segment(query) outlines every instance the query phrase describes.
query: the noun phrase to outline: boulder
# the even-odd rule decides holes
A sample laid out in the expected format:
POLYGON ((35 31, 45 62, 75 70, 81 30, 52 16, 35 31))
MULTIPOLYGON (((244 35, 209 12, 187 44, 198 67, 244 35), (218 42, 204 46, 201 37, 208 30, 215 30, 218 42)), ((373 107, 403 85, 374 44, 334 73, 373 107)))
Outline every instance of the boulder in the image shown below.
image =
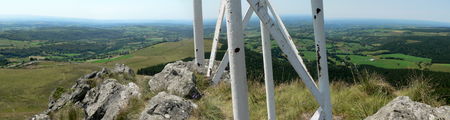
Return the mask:
POLYGON ((104 81, 101 85, 88 91, 85 97, 82 101, 82 103, 85 109, 86 117, 89 120, 110 120, 114 119, 121 109, 125 108, 128 104, 128 101, 133 97, 139 97, 140 95, 139 91, 139 87, 135 84, 131 82, 127 85, 123 85, 119 83, 114 79, 109 79, 104 81))
POLYGON ((157 95, 150 99, 148 104, 143 112, 141 113, 140 120, 184 120, 188 119, 193 109, 197 108, 197 105, 189 101, 177 96, 169 94, 165 92, 161 92, 157 94, 157 95))
POLYGON ((167 64, 161 72, 151 77, 148 83, 150 87, 150 90, 154 92, 167 91, 168 93, 187 98, 193 99, 197 99, 201 97, 201 95, 198 90, 195 83, 196 83, 195 78, 193 71, 189 69, 192 64, 192 62, 186 62, 178 61, 174 63, 167 64))
MULTIPOLYGON (((91 73, 84 76, 78 79, 75 84, 71 88, 68 92, 62 93, 57 99, 52 95, 50 98, 49 106, 47 110, 43 112, 42 115, 47 115, 60 109, 68 103, 72 103, 76 105, 81 106, 84 110, 86 115, 86 119, 94 119, 98 120, 102 119, 109 120, 114 118, 118 114, 121 109, 125 108, 128 104, 129 99, 133 97, 140 97, 139 87, 134 83, 128 80, 134 80, 135 74, 129 67, 122 64, 117 64, 115 68, 111 69, 104 68, 100 71, 91 73), (128 83, 124 85, 120 83, 128 83)), ((42 114, 38 114, 32 117, 37 116, 42 114)))
POLYGON ((120 75, 115 77, 119 77, 125 80, 131 80, 135 78, 135 74, 133 70, 127 66, 123 64, 116 64, 115 68, 110 71, 116 75, 120 75))
POLYGON ((365 120, 450 120, 450 106, 444 106, 436 108, 432 107, 429 105, 417 102, 412 101, 409 97, 405 96, 401 96, 396 98, 385 106, 383 107, 375 114, 366 118, 365 120))

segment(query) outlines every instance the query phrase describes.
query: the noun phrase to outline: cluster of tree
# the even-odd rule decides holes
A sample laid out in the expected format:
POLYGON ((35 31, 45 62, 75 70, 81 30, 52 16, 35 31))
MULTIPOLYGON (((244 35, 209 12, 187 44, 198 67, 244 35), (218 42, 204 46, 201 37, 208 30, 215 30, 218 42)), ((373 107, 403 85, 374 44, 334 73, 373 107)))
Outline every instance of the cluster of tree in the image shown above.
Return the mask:
POLYGON ((0 31, 0 38, 12 40, 27 41, 40 40, 39 45, 35 47, 23 48, 14 48, 0 49, 0 54, 7 58, 25 58, 29 56, 47 56, 47 60, 60 61, 81 61, 91 59, 105 58, 112 56, 120 55, 152 45, 168 41, 178 41, 187 36, 189 36, 186 31, 192 31, 192 29, 176 29, 176 26, 135 26, 132 25, 128 26, 119 26, 101 27, 97 28, 93 27, 43 27, 37 28, 23 29, 0 31))
POLYGON ((0 56, 0 66, 2 66, 6 65, 10 63, 5 57, 0 56))
POLYGON ((60 41, 64 41, 83 40, 88 39, 92 40, 99 39, 115 39, 123 37, 123 33, 122 31, 106 29, 95 28, 85 27, 43 27, 43 28, 27 30, 12 30, 4 31, 0 32, 0 38, 5 38, 5 39, 25 41, 37 40, 60 41))
POLYGON ((393 53, 401 53, 409 55, 418 56, 420 57, 431 58, 433 63, 450 63, 450 55, 448 51, 450 51, 450 36, 404 36, 400 37, 389 37, 391 40, 391 42, 384 44, 379 48, 389 50, 393 53), (416 40, 421 42, 412 43, 409 43, 405 40, 416 40))

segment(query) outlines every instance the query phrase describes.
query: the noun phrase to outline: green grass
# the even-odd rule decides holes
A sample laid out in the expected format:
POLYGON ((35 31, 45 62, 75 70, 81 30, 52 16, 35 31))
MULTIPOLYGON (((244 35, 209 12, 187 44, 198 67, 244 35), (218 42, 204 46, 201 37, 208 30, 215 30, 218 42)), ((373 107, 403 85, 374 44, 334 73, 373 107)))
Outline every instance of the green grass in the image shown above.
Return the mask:
POLYGON ((129 54, 128 55, 118 56, 120 57, 109 58, 97 60, 90 62, 93 63, 105 63, 119 60, 126 59, 133 57, 133 55, 129 54))
POLYGON ((383 68, 392 69, 418 69, 418 66, 416 62, 407 61, 403 60, 387 59, 379 59, 376 57, 368 56, 350 55, 337 55, 343 59, 344 59, 348 56, 350 59, 349 61, 357 65, 370 65, 383 68), (373 61, 370 60, 373 59, 373 61))
POLYGON ((63 54, 63 55, 71 57, 81 55, 81 54, 72 53, 70 54, 63 54))
POLYGON ((316 54, 316 52, 312 51, 300 51, 300 53, 301 53, 305 56, 301 56, 304 57, 302 58, 307 60, 310 61, 315 61, 317 59, 316 54))
POLYGON ((61 63, 53 62, 44 62, 37 65, 21 69, 0 69, 0 119, 6 119, 19 120, 28 119, 32 115, 44 111, 47 107, 47 105, 51 92, 55 89, 60 87, 67 88, 74 84, 76 79, 86 74, 100 69, 98 66, 90 64, 61 63))
POLYGON ((430 68, 430 70, 434 71, 449 72, 450 72, 450 64, 432 64, 430 68))
MULTIPOLYGON (((129 66, 133 69, 135 70, 159 64, 182 59, 189 57, 193 57, 194 55, 194 45, 192 40, 181 40, 183 41, 173 42, 168 42, 155 45, 139 50, 130 54, 130 56, 125 59, 124 59, 113 60, 108 62, 103 61, 97 64, 104 66, 111 66, 117 63, 125 64, 129 66)), ((205 52, 209 52, 211 48, 212 41, 210 40, 205 40, 205 52)))
MULTIPOLYGON (((376 73, 368 71, 364 71, 357 74, 355 78, 355 84, 350 84, 342 82, 331 82, 331 100, 333 108, 333 115, 348 120, 358 120, 363 119, 375 113, 381 108, 397 96, 408 96, 417 101, 426 103, 435 106, 439 106, 445 104, 441 101, 438 101, 436 96, 431 95, 433 89, 428 82, 429 78, 412 76, 411 81, 410 86, 403 88, 395 88, 386 82, 384 77, 376 73), (431 98, 429 99, 420 99, 422 98, 431 98)), ((293 82, 280 84, 275 87, 276 114, 278 119, 283 120, 289 120, 308 119, 315 111, 319 106, 309 91, 300 80, 294 80, 293 82)), ((232 102, 230 84, 223 82, 216 86, 200 89, 205 94, 202 99, 195 101, 199 107, 190 118, 192 120, 204 120, 227 119, 232 119, 232 102)), ((250 80, 248 83, 249 85, 248 100, 251 120, 262 120, 267 118, 265 91, 264 84, 250 80)), ((199 80, 200 84, 204 83, 199 80)))
MULTIPOLYGON (((44 111, 47 107, 48 100, 52 91, 57 88, 68 88, 74 84, 75 80, 84 75, 93 71, 100 70, 100 66, 112 66, 116 63, 123 63, 135 69, 141 68, 177 60, 194 56, 193 40, 182 40, 184 41, 162 43, 139 50, 131 54, 111 59, 104 60, 97 63, 70 63, 48 62, 42 62, 37 65, 21 69, 0 69, 0 119, 8 119, 19 120, 26 119, 35 114, 44 111)), ((205 52, 210 50, 211 41, 207 40, 205 43, 205 52)), ((144 95, 143 99, 149 99, 152 95, 150 92, 148 95, 144 95)), ((140 84, 146 85, 146 81, 140 84)), ((59 97, 57 95, 52 97, 59 97)))
POLYGON ((413 56, 402 54, 382 54, 384 55, 379 55, 379 57, 387 57, 398 58, 402 59, 406 61, 412 62, 416 62, 431 63, 431 59, 427 58, 425 58, 413 56))
POLYGON ((372 55, 381 54, 387 52, 389 52, 389 50, 378 50, 374 51, 365 51, 361 52, 362 54, 367 55, 372 55))

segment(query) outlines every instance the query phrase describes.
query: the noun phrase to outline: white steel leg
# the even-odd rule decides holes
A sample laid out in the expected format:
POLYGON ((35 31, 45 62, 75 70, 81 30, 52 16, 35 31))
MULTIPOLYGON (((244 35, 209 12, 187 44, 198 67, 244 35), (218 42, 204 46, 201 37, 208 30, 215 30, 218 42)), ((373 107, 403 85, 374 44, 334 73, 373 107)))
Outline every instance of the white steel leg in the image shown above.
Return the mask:
POLYGON ((326 43, 324 27, 324 18, 323 1, 321 0, 311 0, 314 25, 314 32, 316 47, 318 71, 319 85, 319 91, 321 92, 322 96, 323 105, 321 105, 323 118, 327 120, 331 120, 332 118, 332 114, 330 93, 329 84, 328 67, 326 49, 326 43))
MULTIPOLYGON (((266 99, 268 116, 268 120, 276 120, 276 111, 275 107, 274 90, 274 86, 272 61, 271 48, 270 34, 269 32, 263 24, 262 21, 260 25, 261 29, 262 49, 263 54, 264 72, 265 83, 266 93, 266 99)), ((266 6, 266 7, 262 9, 267 9, 267 6, 265 1, 263 4, 264 5, 266 6)))
POLYGON ((209 63, 206 76, 209 77, 211 76, 212 69, 214 65, 214 63, 216 56, 217 49, 220 36, 221 28, 225 11, 225 4, 223 0, 221 2, 221 6, 219 11, 219 15, 217 20, 216 23, 215 30, 211 52, 209 60, 209 63))
POLYGON ((248 101, 248 90, 246 74, 245 59, 245 54, 243 36, 242 17, 241 4, 241 0, 227 0, 227 29, 229 50, 228 51, 230 59, 229 58, 230 67, 231 85, 232 93, 233 115, 235 120, 249 120, 248 101))
MULTIPOLYGON (((213 84, 217 84, 219 83, 221 79, 220 79, 224 72, 226 67, 227 66, 229 61, 228 60, 229 58, 228 54, 228 50, 227 50, 217 70, 212 79, 213 83, 213 84)), ((243 29, 244 30, 251 17, 253 13, 253 11, 251 7, 250 6, 246 13, 242 23, 243 29)))
POLYGON ((203 24, 202 5, 202 1, 200 0, 194 0, 193 4, 194 10, 194 21, 193 25, 194 33, 194 38, 195 56, 195 63, 199 66, 203 66, 204 64, 204 47, 203 34, 204 36, 203 29, 203 24))
POLYGON ((227 51, 224 56, 216 72, 213 77, 212 82, 213 80, 213 85, 215 85, 219 83, 224 72, 225 72, 225 68, 227 67, 229 60, 229 58, 228 51, 227 51))
POLYGON ((318 102, 318 103, 322 105, 321 97, 322 97, 318 89, 311 76, 307 70, 304 64, 300 55, 299 55, 297 50, 294 44, 291 43, 292 39, 290 38, 286 38, 284 34, 285 34, 284 30, 281 30, 279 26, 271 19, 266 9, 261 9, 263 6, 258 2, 261 2, 261 0, 247 0, 250 5, 262 22, 270 32, 273 37, 277 42, 280 48, 287 56, 288 61, 289 61, 302 80, 318 102))

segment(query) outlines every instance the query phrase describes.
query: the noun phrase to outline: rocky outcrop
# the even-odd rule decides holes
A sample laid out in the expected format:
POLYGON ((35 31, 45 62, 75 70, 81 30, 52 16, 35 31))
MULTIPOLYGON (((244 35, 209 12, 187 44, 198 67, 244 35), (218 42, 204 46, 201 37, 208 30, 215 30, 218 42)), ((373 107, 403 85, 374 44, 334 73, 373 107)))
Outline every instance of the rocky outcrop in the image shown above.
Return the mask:
POLYGON ((380 109, 377 113, 365 119, 366 120, 450 120, 450 106, 444 106, 436 108, 432 107, 429 105, 417 102, 412 101, 409 97, 405 96, 401 96, 396 98, 385 106, 380 109))
MULTIPOLYGON (((75 105, 83 110, 85 115, 84 118, 88 120, 108 120, 117 119, 117 115, 128 106, 130 100, 134 97, 140 98, 141 94, 138 86, 132 81, 136 81, 136 75, 130 68, 124 65, 116 65, 116 67, 112 69, 103 68, 101 71, 90 73, 78 79, 71 89, 65 90, 55 90, 51 96, 48 109, 44 113, 33 116, 33 119, 42 120, 49 119, 49 116, 66 106, 70 106, 75 105)), ((185 99, 198 99, 202 96, 196 86, 196 80, 195 73, 204 74, 206 73, 206 67, 199 67, 192 62, 188 62, 176 61, 178 62, 167 64, 161 72, 152 76, 148 76, 142 77, 146 80, 148 80, 149 88, 144 88, 159 94, 151 98, 148 102, 149 103, 141 114, 139 119, 146 120, 182 120, 187 119, 192 111, 196 106, 194 103, 185 99)), ((139 115, 133 113, 133 115, 139 115)))
MULTIPOLYGON (((118 64, 115 68, 111 69, 104 68, 100 71, 89 74, 79 78, 76 82, 68 92, 60 94, 56 99, 55 95, 51 95, 48 109, 42 114, 36 115, 32 118, 43 118, 40 116, 47 115, 52 112, 55 112, 63 107, 69 103, 82 107, 85 113, 85 119, 92 120, 110 120, 115 118, 121 109, 125 108, 128 104, 129 100, 134 97, 140 97, 140 93, 139 88, 136 84, 132 82, 135 78, 135 73, 127 66, 118 64)), ((56 90, 53 94, 56 94, 56 90)))
POLYGON ((177 61, 178 62, 167 64, 165 67, 160 73, 156 74, 152 77, 151 78, 148 83, 150 87, 150 90, 155 92, 166 91, 171 94, 187 98, 196 99, 201 97, 200 93, 196 87, 196 79, 193 71, 189 70, 190 67, 192 67, 192 63, 187 62, 177 61))
POLYGON ((85 97, 81 102, 85 109, 86 117, 87 119, 98 120, 102 119, 103 120, 112 120, 118 114, 121 109, 125 108, 128 104, 129 99, 132 97, 139 97, 140 95, 139 91, 139 87, 135 84, 131 82, 127 85, 123 85, 119 83, 114 79, 108 79, 103 82, 100 86, 90 90, 85 97))
MULTIPOLYGON (((197 66, 193 61, 186 62, 180 61, 175 62, 167 64, 161 72, 149 78, 149 82, 150 90, 154 92, 166 91, 171 94, 179 96, 190 99, 198 99, 202 96, 195 85, 196 79, 194 73, 206 74, 207 70, 207 66, 201 67, 197 66)), ((225 81, 229 81, 229 75, 226 71, 221 78, 225 81)), ((215 70, 220 63, 216 61, 213 72, 214 75, 215 70)))
POLYGON ((149 100, 149 104, 146 106, 145 110, 141 113, 140 120, 184 120, 188 119, 192 110, 197 107, 195 104, 190 101, 184 99, 180 97, 173 95, 171 95, 165 92, 160 92, 160 93, 149 100))
MULTIPOLYGON (((71 88, 72 92, 63 93, 60 98, 56 98, 50 97, 50 101, 48 105, 49 106, 48 110, 43 113, 47 114, 50 112, 57 110, 64 106, 65 104, 69 102, 78 103, 82 101, 85 97, 88 91, 95 87, 96 81, 93 79, 101 79, 111 74, 115 74, 108 70, 110 69, 104 68, 100 71, 91 73, 84 76, 78 79, 75 84, 71 88)), ((54 94, 56 93, 51 93, 54 94)))

